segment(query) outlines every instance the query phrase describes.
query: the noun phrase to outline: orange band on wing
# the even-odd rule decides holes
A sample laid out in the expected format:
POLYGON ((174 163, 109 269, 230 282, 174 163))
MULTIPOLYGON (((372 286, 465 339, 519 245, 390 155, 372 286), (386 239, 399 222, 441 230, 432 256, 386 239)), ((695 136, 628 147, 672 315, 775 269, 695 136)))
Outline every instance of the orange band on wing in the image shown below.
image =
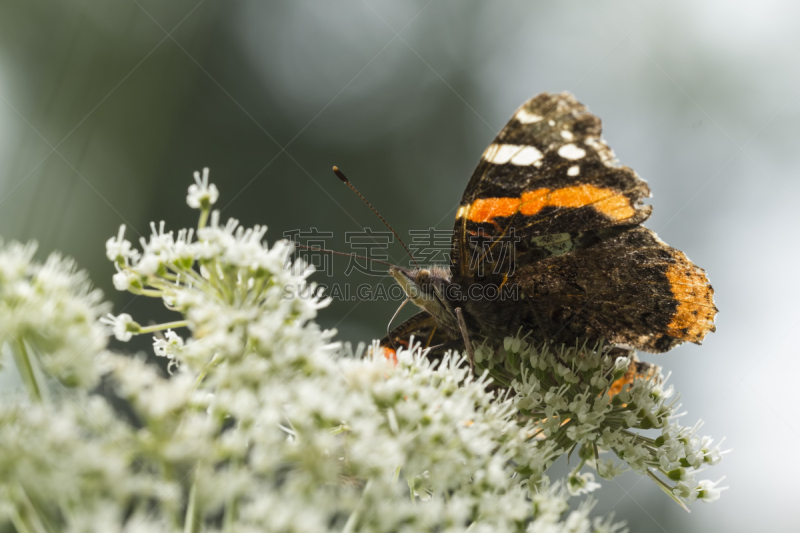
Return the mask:
POLYGON ((487 199, 478 199, 473 202, 469 209, 468 214, 469 220, 476 222, 490 222, 496 217, 508 217, 516 214, 522 201, 518 198, 489 198, 487 199))
POLYGON ((547 207, 579 208, 590 205, 595 209, 615 221, 625 220, 634 216, 636 212, 629 199, 622 194, 612 189, 595 187, 591 185, 584 184, 552 190, 543 188, 523 193, 520 198, 495 198, 477 199, 469 207, 466 213, 468 220, 478 223, 489 222, 498 217, 509 217, 519 212, 527 216, 532 216, 537 214, 547 207))
POLYGON ((669 281, 671 290, 678 304, 675 312, 667 328, 667 334, 674 337, 697 343, 703 339, 708 332, 716 330, 713 321, 717 311, 713 301, 713 290, 703 270, 695 266, 681 251, 673 250, 673 256, 676 262, 667 269, 666 275, 669 281))

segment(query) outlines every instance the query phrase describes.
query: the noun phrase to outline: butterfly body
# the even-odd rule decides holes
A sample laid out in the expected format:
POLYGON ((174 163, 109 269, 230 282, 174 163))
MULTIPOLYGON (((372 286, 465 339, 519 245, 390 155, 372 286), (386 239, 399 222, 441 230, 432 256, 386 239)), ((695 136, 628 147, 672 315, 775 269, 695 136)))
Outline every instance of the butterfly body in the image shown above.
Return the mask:
POLYGON ((528 307, 522 298, 509 298, 503 306, 494 305, 494 299, 470 297, 470 288, 475 286, 467 280, 452 280, 450 271, 443 269, 413 269, 391 268, 390 273, 404 289, 411 302, 423 309, 424 316, 430 316, 442 336, 450 340, 462 339, 455 309, 461 309, 467 328, 475 334, 496 341, 513 334, 513 326, 516 321, 522 326, 522 317, 519 313, 528 307))

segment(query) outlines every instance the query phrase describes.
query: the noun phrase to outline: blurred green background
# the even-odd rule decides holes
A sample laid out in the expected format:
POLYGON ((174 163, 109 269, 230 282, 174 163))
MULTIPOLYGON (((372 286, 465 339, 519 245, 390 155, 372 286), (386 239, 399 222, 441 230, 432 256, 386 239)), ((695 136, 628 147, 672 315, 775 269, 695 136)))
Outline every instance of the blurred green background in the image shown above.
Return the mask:
MULTIPOLYGON (((636 531, 799 531, 797 450, 800 425, 795 399, 800 323, 798 265, 800 125, 800 3, 786 1, 670 0, 541 2, 456 0, 240 1, 75 0, 59 2, 0 0, 0 234, 6 240, 38 240, 42 257, 55 249, 74 256, 115 303, 115 312, 166 319, 156 302, 114 292, 103 243, 125 222, 129 238, 149 234, 149 220, 165 220, 171 229, 195 224, 195 214, 184 203, 192 172, 207 165, 221 193, 222 218, 236 217, 245 225, 268 224, 271 242, 290 230, 315 228, 335 234, 326 244, 345 251, 344 232, 382 228, 372 213, 329 172, 336 163, 404 237, 412 229, 450 229, 461 192, 483 149, 521 103, 541 91, 571 91, 604 121, 605 137, 620 159, 650 182, 654 212, 647 225, 706 269, 716 289, 718 331, 701 346, 683 346, 666 355, 647 357, 673 373, 670 380, 683 395, 684 424, 708 420, 701 433, 722 437, 733 451, 708 477, 726 476, 731 487, 715 505, 696 504, 689 516, 647 480, 631 475, 603 484, 596 513, 613 511, 636 531)), ((364 341, 381 336, 397 304, 392 302, 334 302, 319 322, 338 329, 342 340, 364 341)), ((356 283, 373 278, 344 277, 348 259, 334 260, 336 280, 356 283)), ((400 246, 391 246, 390 260, 406 263, 400 246)), ((148 338, 126 349, 147 349, 148 338)))

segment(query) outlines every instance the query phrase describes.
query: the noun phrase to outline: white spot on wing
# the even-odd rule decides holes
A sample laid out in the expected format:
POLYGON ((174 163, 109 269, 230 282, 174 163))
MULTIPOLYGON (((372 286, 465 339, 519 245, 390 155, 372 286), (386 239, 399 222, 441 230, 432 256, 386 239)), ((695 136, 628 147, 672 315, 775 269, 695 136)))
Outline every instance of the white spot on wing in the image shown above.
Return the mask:
POLYGON ((518 151, 518 147, 514 145, 502 144, 491 144, 486 150, 483 155, 483 158, 487 161, 496 164, 506 164, 518 151))
POLYGON ((459 207, 459 208, 456 215, 456 219, 459 219, 467 215, 467 214, 469 210, 469 205, 463 205, 459 207))
POLYGON ((542 120, 541 116, 531 113, 524 109, 520 109, 516 114, 515 117, 520 123, 527 124, 538 122, 542 120))
POLYGON ((498 150, 499 150, 499 145, 495 144, 490 144, 485 150, 482 155, 483 159, 489 162, 493 162, 496 159, 498 150))
POLYGON ((516 145, 508 144, 491 144, 485 151, 483 155, 483 159, 491 163, 498 164, 510 163, 518 166, 528 166, 537 162, 543 159, 543 155, 538 149, 533 146, 516 145))
POLYGON ((580 172, 580 167, 577 165, 575 165, 570 167, 567 171, 567 175, 570 176, 575 177, 573 176, 578 176, 580 172))
POLYGON ((510 162, 515 165, 522 166, 528 166, 542 159, 544 155, 539 150, 532 146, 525 146, 512 158, 510 162))
POLYGON ((578 147, 574 144, 570 143, 562 146, 558 150, 558 155, 566 159, 573 160, 581 159, 586 155, 586 151, 583 149, 578 147))
POLYGON ((552 127, 553 126, 555 126, 555 121, 553 120, 549 120, 548 123, 548 125, 552 127))
POLYGON ((610 150, 603 140, 596 137, 586 137, 585 144, 595 151, 599 156, 602 163, 608 167, 614 167, 618 166, 613 151, 610 150))
POLYGON ((560 133, 563 139, 567 141, 572 141, 574 137, 571 131, 567 130, 562 130, 560 133))

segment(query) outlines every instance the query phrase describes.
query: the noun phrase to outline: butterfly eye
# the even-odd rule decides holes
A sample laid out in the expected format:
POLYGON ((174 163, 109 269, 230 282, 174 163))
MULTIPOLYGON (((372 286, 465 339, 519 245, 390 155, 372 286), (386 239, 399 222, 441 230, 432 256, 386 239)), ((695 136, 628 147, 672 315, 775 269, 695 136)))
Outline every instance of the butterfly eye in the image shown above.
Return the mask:
POLYGON ((431 275, 429 270, 420 270, 418 274, 417 275, 417 283, 420 285, 427 284, 430 280, 431 275))

